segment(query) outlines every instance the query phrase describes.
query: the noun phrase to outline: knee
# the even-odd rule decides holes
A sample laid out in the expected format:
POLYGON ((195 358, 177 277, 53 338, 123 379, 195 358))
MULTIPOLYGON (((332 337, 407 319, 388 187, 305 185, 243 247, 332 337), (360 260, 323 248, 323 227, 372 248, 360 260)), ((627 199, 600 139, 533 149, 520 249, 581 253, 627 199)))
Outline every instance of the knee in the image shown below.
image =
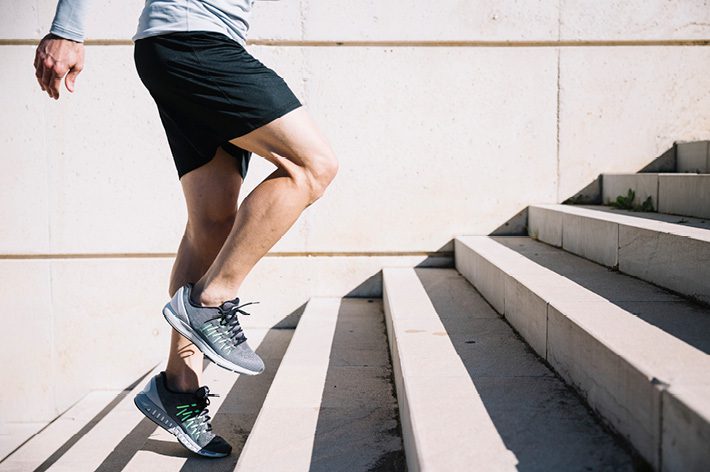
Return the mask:
POLYGON ((326 190, 337 174, 339 165, 334 153, 329 149, 322 152, 317 159, 314 159, 312 163, 305 168, 305 179, 309 193, 309 205, 322 197, 326 190))

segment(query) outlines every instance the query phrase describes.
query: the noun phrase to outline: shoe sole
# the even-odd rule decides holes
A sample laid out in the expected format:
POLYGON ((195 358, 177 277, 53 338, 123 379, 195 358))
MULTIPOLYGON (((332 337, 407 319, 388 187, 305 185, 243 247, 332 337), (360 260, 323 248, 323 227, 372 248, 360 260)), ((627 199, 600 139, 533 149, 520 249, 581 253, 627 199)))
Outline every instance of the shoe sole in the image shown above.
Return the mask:
MULTIPOLYGON (((182 321, 173 310, 169 303, 163 309, 163 315, 168 323, 179 333, 197 346, 200 351, 214 363, 223 368, 237 373, 249 375, 257 375, 263 372, 250 370, 233 363, 221 356, 208 345, 199 335, 195 334, 193 329, 182 321)), ((183 303, 180 299, 178 303, 183 303)))
POLYGON ((180 443, 189 450, 204 457, 217 458, 226 457, 230 453, 218 453, 206 450, 201 447, 196 443, 168 416, 166 412, 157 406, 144 393, 138 393, 134 399, 134 404, 145 416, 177 438, 180 443))

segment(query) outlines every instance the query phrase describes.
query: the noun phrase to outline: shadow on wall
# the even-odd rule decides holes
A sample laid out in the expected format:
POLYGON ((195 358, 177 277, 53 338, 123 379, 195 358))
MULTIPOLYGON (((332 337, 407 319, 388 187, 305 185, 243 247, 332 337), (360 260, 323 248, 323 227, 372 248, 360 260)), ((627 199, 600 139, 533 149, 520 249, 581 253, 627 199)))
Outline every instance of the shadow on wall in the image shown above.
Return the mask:
MULTIPOLYGON (((679 171, 678 162, 678 152, 679 146, 694 145, 706 142, 686 143, 676 143, 637 172, 642 173, 652 173, 675 172, 679 171)), ((528 234, 527 229, 527 224, 528 212, 527 207, 520 211, 504 223, 489 234, 489 236, 525 236, 528 234)), ((596 178, 577 193, 563 202, 565 204, 573 204, 598 205, 602 204, 602 188, 601 175, 596 178)))
MULTIPOLYGON (((641 169, 636 172, 640 173, 651 173, 676 172, 677 168, 678 143, 674 143, 674 145, 641 169)), ((563 202, 565 204, 575 204, 598 205, 602 204, 602 199, 601 176, 599 176, 574 195, 563 202)))

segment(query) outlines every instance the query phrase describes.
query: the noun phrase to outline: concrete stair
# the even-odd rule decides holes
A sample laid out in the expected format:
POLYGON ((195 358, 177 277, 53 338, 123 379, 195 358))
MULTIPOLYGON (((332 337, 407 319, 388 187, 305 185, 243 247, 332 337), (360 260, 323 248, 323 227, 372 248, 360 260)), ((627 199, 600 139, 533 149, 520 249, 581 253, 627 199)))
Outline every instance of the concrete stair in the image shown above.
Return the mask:
POLYGON ((531 237, 609 267, 675 291, 710 304, 710 223, 704 220, 653 213, 640 213, 599 206, 553 205, 534 205, 529 207, 528 231, 531 237))
POLYGON ((565 470, 636 470, 647 466, 660 471, 710 471, 710 292, 710 226, 702 219, 664 214, 631 212, 596 206, 536 205, 529 207, 529 237, 461 236, 455 239, 455 268, 385 268, 382 272, 382 299, 346 298, 313 298, 303 307, 296 329, 247 329, 251 344, 266 361, 267 371, 257 377, 240 376, 207 363, 203 381, 219 396, 210 403, 214 429, 234 446, 231 457, 209 461, 190 453, 133 407, 133 397, 144 386, 145 376, 125 391, 94 391, 16 448, 0 462, 0 472, 33 470, 82 471, 247 471, 472 470, 565 470))
POLYGON ((623 197, 623 202, 632 207, 639 207, 646 201, 651 202, 652 211, 668 214, 696 217, 705 219, 710 218, 710 141, 698 141, 696 142, 680 142, 667 152, 638 173, 604 173, 596 183, 601 191, 596 197, 592 196, 592 200, 600 200, 605 205, 614 205, 619 197, 623 197), (629 191, 633 192, 634 198, 629 201, 629 191))
POLYGON ((530 470, 634 470, 633 459, 597 421, 584 404, 545 363, 520 340, 509 326, 460 274, 452 269, 404 269, 384 269, 384 300, 408 470, 530 470))
MULTIPOLYGON (((608 269, 558 248, 523 237, 462 236, 455 240, 456 267, 556 372, 579 392, 589 405, 629 442, 655 470, 709 470, 710 466, 710 368, 710 309, 659 287, 608 269)), ((581 254, 592 260, 609 254, 594 245, 604 232, 595 225, 606 227, 606 231, 619 231, 625 224, 633 230, 640 227, 639 218, 602 212, 583 208, 550 205, 531 207, 530 232, 542 240, 551 240, 564 248, 581 254), (568 228, 573 237, 564 242, 568 228)))
POLYGON ((650 198, 655 210, 661 213, 710 219, 710 174, 670 173, 641 173, 637 174, 603 174, 601 178, 602 192, 602 200, 605 206, 615 202, 618 196, 627 196, 629 189, 634 192, 635 198, 632 204, 639 205, 650 198))
MULTIPOLYGON (((306 306, 296 329, 252 329, 248 331, 250 343, 265 360, 268 371, 256 377, 240 376, 208 363, 204 373, 204 383, 221 396, 213 398, 209 407, 214 430, 233 445, 233 455, 222 459, 204 459, 188 452, 174 438, 142 415, 133 404, 133 396, 144 387, 147 376, 125 392, 93 392, 17 449, 0 463, 0 471, 50 470, 57 471, 154 471, 200 470, 221 471, 244 470, 404 470, 405 466, 381 301, 370 299, 313 298, 306 306)), ((147 375, 152 376, 163 368, 159 367, 147 375)))

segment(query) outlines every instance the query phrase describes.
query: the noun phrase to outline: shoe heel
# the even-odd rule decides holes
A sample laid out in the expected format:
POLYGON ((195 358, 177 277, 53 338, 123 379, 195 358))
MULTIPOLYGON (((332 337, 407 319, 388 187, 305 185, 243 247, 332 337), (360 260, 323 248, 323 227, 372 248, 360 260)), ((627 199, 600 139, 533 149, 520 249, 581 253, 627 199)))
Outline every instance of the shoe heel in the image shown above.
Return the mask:
POLYGON ((141 412, 159 426, 174 434, 174 429, 179 426, 171 420, 162 410, 153 403, 147 395, 143 393, 139 393, 134 398, 134 403, 141 412))

